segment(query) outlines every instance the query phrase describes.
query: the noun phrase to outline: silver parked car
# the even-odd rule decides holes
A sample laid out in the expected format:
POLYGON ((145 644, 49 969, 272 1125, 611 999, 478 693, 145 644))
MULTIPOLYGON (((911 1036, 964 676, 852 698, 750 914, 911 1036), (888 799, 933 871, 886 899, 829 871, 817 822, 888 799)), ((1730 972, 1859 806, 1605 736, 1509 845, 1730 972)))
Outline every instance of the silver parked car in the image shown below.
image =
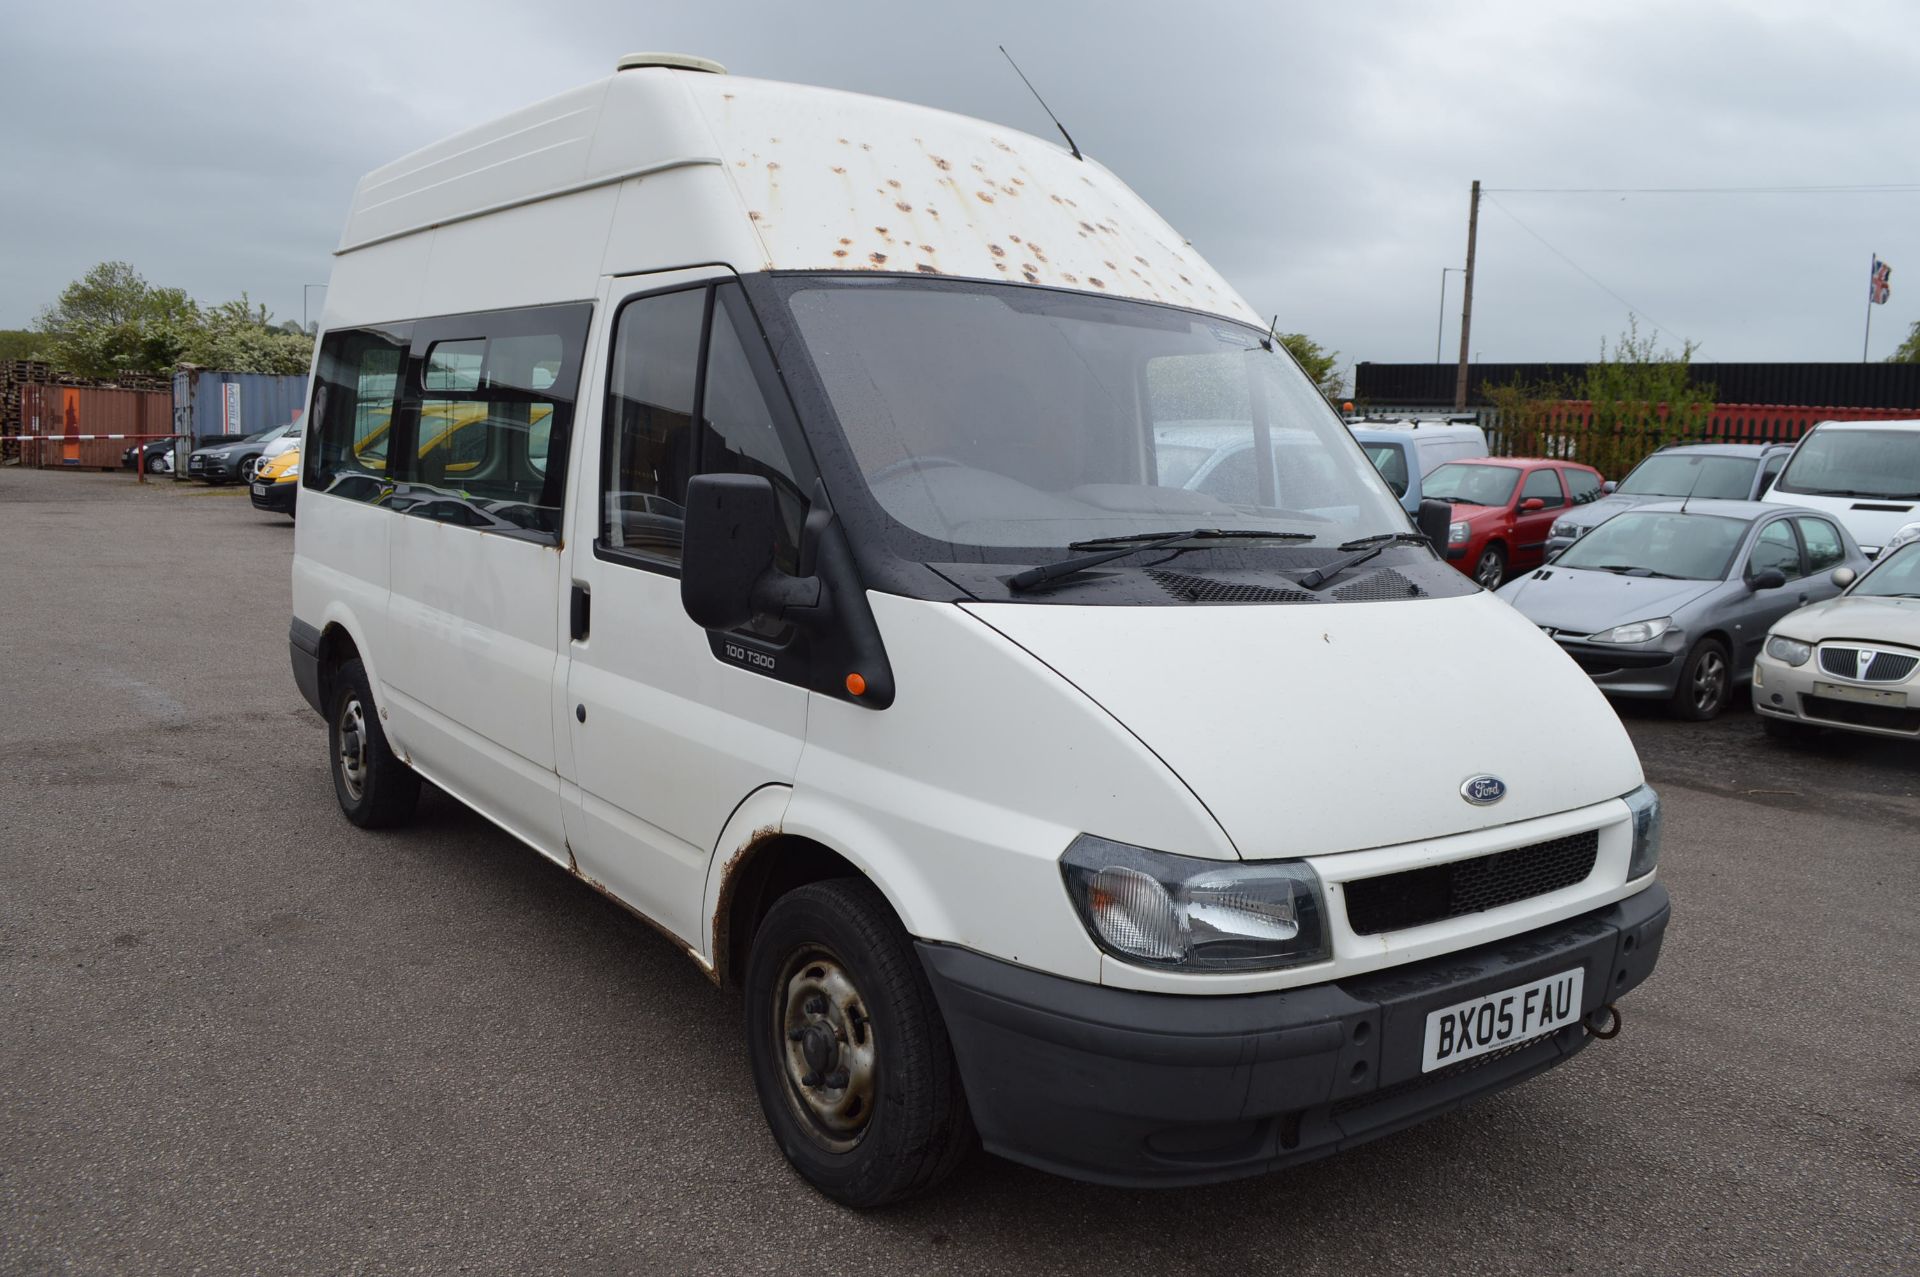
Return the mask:
POLYGON ((1551 563, 1509 583, 1497 593, 1542 628, 1612 697, 1664 699, 1682 719, 1714 718, 1726 706, 1735 688, 1747 681, 1770 626, 1791 611, 1837 594, 1869 565, 1858 545, 1837 522, 1817 512, 1746 501, 1695 500, 1653 503, 1623 512, 1589 533, 1551 563))
POLYGON ((1702 444, 1666 446, 1645 458, 1616 486, 1609 486, 1605 497, 1572 510, 1551 526, 1546 548, 1547 556, 1554 556, 1587 532, 1628 509, 1668 499, 1702 499, 1759 500, 1771 486, 1793 451, 1792 443, 1769 444, 1702 444))
POLYGON ((1754 706, 1770 736, 1794 737, 1813 727, 1831 727, 1874 735, 1920 738, 1920 542, 1919 538, 1883 552, 1876 564, 1841 596, 1793 612, 1774 626, 1754 669, 1754 706))

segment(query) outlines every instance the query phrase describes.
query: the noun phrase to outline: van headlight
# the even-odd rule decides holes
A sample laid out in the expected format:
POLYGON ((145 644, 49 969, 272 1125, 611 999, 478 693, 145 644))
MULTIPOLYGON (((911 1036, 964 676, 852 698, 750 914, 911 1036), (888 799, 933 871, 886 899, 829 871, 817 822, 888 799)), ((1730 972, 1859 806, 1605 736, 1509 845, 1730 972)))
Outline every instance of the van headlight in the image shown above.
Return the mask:
POLYGON ((1656 868, 1660 857, 1662 838, 1662 817, 1660 800, 1655 790, 1644 784, 1622 797, 1632 813, 1633 843, 1627 877, 1629 881, 1645 876, 1656 868))
POLYGON ((1559 520, 1554 523, 1550 530, 1550 536, 1556 538, 1576 538, 1579 534, 1580 529, 1569 520, 1559 520))
POLYGON ((1894 535, 1885 542, 1881 549, 1883 555, 1895 548, 1908 542, 1920 539, 1920 522, 1913 522, 1904 525, 1897 530, 1894 535))
POLYGON ((1464 522, 1455 522, 1450 524, 1449 531, 1449 544, 1463 544, 1469 539, 1469 531, 1468 524, 1464 522))
POLYGON ((1083 834, 1074 840, 1060 859, 1067 890, 1090 936, 1107 953, 1134 964, 1191 970, 1273 969, 1322 961, 1330 956, 1323 893, 1316 873, 1302 861, 1226 862, 1162 853, 1083 834))
POLYGON ((1765 649, 1768 656, 1791 666, 1797 667, 1806 664, 1812 653, 1812 645, 1778 635, 1771 635, 1767 640, 1765 649))
POLYGON ((1662 617, 1625 624, 1587 636, 1587 641, 1599 643, 1632 644, 1648 642, 1666 633, 1672 626, 1672 617, 1662 617))

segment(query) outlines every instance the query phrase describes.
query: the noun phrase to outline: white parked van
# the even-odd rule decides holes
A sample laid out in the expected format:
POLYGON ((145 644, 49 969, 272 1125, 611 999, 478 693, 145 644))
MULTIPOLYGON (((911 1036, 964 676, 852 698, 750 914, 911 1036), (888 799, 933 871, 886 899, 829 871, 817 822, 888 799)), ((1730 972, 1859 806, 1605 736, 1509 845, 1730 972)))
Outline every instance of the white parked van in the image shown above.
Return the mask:
POLYGON ((1920 533, 1920 420, 1880 421, 1831 421, 1819 423, 1802 436, 1781 474, 1761 499, 1771 503, 1813 508, 1828 513, 1845 526, 1871 558, 1901 533, 1920 533))
POLYGON ((1613 711, 1545 635, 1436 556, 1323 399, 1219 274, 1111 173, 1050 143, 969 118, 827 90, 736 79, 694 59, 633 57, 613 76, 410 155, 361 181, 336 257, 314 377, 293 578, 292 660, 299 688, 329 724, 332 778, 346 816, 369 829, 407 819, 423 777, 651 923, 715 979, 744 988, 744 1050, 777 1144, 806 1178, 842 1202, 871 1206, 932 1186, 973 1146, 1084 1180, 1143 1185, 1216 1181, 1322 1156, 1520 1081, 1615 1031, 1614 1000, 1651 973, 1666 923, 1657 802, 1613 711))

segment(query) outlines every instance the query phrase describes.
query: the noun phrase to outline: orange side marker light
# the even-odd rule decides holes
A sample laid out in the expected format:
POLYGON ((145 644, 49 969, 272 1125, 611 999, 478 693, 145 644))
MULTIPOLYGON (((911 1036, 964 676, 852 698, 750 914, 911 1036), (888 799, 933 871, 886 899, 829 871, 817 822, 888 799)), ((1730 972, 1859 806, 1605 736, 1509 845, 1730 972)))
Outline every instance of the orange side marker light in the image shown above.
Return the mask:
POLYGON ((857 672, 847 674, 845 681, 845 686, 849 694, 856 697, 863 695, 867 687, 866 681, 862 675, 857 672))

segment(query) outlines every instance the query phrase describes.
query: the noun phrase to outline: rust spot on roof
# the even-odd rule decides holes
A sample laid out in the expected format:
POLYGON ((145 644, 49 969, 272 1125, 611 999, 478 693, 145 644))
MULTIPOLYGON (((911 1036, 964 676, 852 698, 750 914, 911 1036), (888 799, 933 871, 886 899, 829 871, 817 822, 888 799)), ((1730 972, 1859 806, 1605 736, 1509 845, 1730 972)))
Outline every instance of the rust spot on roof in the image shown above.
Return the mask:
POLYGON ((836 139, 838 144, 843 145, 849 145, 849 140, 844 137, 840 137, 836 139))
POLYGON ((1036 242, 1028 241, 1027 246, 1028 250, 1033 254, 1035 258, 1044 263, 1048 260, 1044 252, 1036 242))
POLYGON ((950 163, 943 158, 935 156, 930 157, 935 166, 942 171, 949 171, 951 167, 950 163))
POLYGON ((1019 243, 1023 242, 1021 236, 1017 235, 1009 235, 1010 242, 1019 243))
POLYGON ((844 246, 848 246, 853 243, 852 239, 843 237, 839 239, 839 243, 844 246))
POLYGON ((1091 224, 1085 221, 1080 221, 1078 224, 1083 232, 1091 233, 1095 231, 1095 227, 1091 224))
POLYGON ((755 210, 751 210, 748 215, 751 221, 759 221, 762 217, 762 212, 755 210))
POLYGON ((1025 180, 1016 175, 1011 179, 1014 184, 1022 186, 1026 185, 1025 180))
POLYGON ((896 201, 895 206, 897 210, 903 213, 912 213, 912 205, 903 201, 896 201))
POLYGON ((887 254, 876 251, 869 254, 869 260, 876 265, 880 265, 885 263, 887 259, 887 254))
POLYGON ((841 166, 832 166, 832 172, 839 175, 845 175, 847 171, 845 167, 841 166))
POLYGON ((859 145, 863 151, 871 151, 871 145, 863 142, 859 145))
POLYGON ((888 179, 887 184, 890 188, 897 190, 901 188, 902 185, 900 181, 896 179, 888 179))
POLYGON ((1012 186, 1001 184, 997 187, 1002 193, 1010 197, 1017 197, 1020 193, 1018 189, 1012 186))
POLYGON ((1178 277, 1183 284, 1191 285, 1192 281, 1188 277, 1181 273, 1178 277))
POLYGON ((927 214, 931 217, 938 219, 939 215, 939 211, 936 207, 929 206, 926 210, 927 214))
POLYGON ((1105 289, 1106 287, 1105 283, 1097 277, 1088 277, 1088 283, 1096 288, 1105 289))
POLYGON ((934 274, 937 275, 943 273, 936 267, 927 263, 916 263, 916 271, 920 273, 934 274))
POLYGON ((1028 283, 1039 283, 1039 276, 1035 268, 1030 265, 1022 265, 1022 272, 1023 276, 1028 283))
POLYGON ((748 161, 743 159, 736 161, 736 166, 744 168, 748 166, 748 161))
POLYGON ((997 138, 990 138, 991 144, 1004 152, 1013 153, 1013 149, 1001 140, 997 138))
POLYGON ((766 168, 770 171, 778 170, 781 166, 775 161, 768 161, 766 164, 766 168))
POLYGON ((1109 260, 1102 262, 1108 269, 1116 271, 1119 269, 1115 262, 1109 260))
POLYGON ((1005 250, 997 244, 988 244, 989 250, 996 258, 1005 257, 1005 250))
POLYGON ((890 234, 889 228, 882 226, 875 226, 874 229, 877 233, 883 236, 886 236, 890 234))
POLYGON ((937 252, 936 246, 931 244, 919 244, 920 251, 930 254, 937 252))
POLYGON ((1144 266, 1149 265, 1148 261, 1143 257, 1136 254, 1133 260, 1144 266))
POLYGON ((1062 279, 1069 284, 1078 284, 1078 279, 1073 273, 1062 272, 1062 279))
POLYGON ((848 256, 847 250, 843 249, 837 249, 833 251, 833 255, 837 258, 844 258, 848 256))
POLYGON ((975 193, 977 198, 983 202, 990 204, 994 203, 994 199, 992 195, 985 191, 979 191, 975 193))

